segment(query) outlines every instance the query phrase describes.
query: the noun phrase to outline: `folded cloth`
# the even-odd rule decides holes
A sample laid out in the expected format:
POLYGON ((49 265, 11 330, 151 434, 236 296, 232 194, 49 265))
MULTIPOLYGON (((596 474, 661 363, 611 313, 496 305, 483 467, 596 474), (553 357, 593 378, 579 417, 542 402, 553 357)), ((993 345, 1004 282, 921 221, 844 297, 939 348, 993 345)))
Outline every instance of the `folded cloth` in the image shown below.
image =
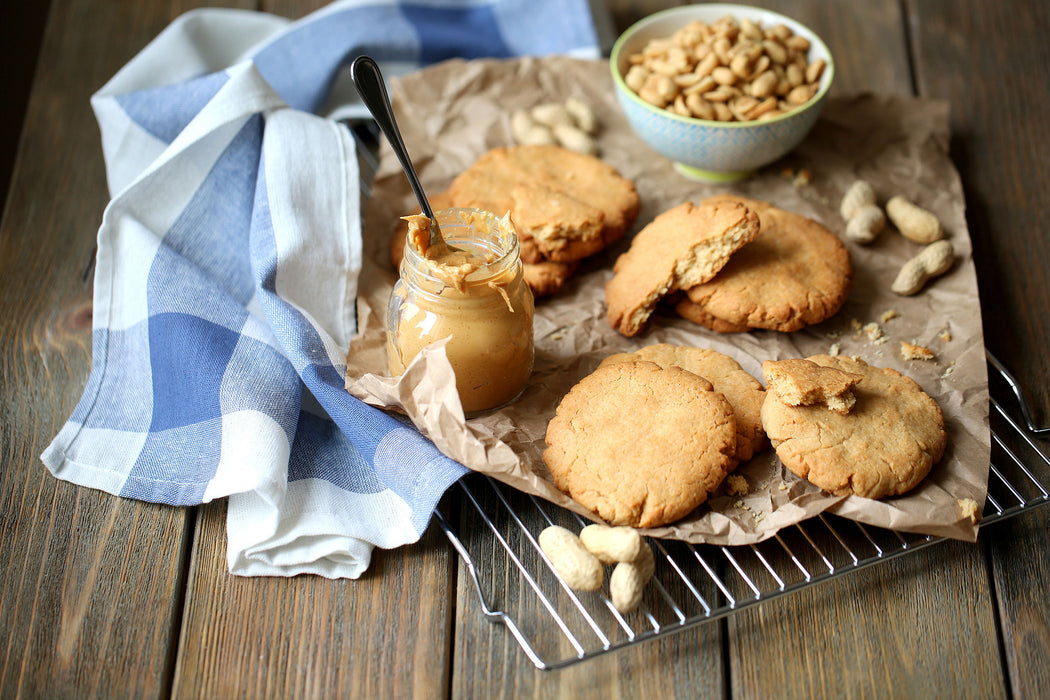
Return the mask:
POLYGON ((419 539, 441 494, 465 471, 412 427, 349 396, 342 387, 346 353, 356 329, 355 300, 361 259, 360 184, 354 138, 346 127, 330 118, 338 80, 356 54, 370 53, 394 73, 448 58, 554 53, 597 56, 596 39, 586 0, 443 0, 434 3, 349 0, 333 4, 297 22, 255 12, 198 9, 177 19, 94 96, 111 196, 99 230, 94 292, 93 363, 84 394, 71 418, 41 457, 56 477, 135 499, 175 505, 199 504, 228 495, 228 565, 234 574, 287 576, 303 573, 356 578, 368 567, 373 547, 395 547, 419 539))

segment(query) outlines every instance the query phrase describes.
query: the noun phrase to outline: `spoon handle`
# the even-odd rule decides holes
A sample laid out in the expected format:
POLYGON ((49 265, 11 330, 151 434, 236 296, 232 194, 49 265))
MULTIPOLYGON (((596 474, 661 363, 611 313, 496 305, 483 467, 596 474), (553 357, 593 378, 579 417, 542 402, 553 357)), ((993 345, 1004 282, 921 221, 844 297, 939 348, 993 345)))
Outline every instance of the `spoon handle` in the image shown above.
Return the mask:
POLYGON ((357 90, 366 106, 391 145, 409 179, 410 184, 424 214, 433 221, 435 217, 421 185, 417 174, 409 157, 394 116, 382 74, 376 62, 369 56, 363 55, 356 58, 351 65, 351 76, 357 90))

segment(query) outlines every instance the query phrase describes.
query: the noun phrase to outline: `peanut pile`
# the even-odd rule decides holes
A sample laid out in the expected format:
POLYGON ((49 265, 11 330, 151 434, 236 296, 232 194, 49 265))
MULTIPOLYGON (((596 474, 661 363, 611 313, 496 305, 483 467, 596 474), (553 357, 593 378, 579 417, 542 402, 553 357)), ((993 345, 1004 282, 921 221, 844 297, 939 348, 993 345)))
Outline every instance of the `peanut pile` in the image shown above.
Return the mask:
POLYGON ((624 79, 628 87, 649 103, 682 116, 721 121, 766 120, 794 110, 810 101, 818 92, 820 79, 826 67, 825 59, 807 61, 810 41, 781 23, 767 28, 746 18, 740 20, 727 16, 709 24, 694 20, 669 37, 650 40, 641 52, 629 56, 630 67, 624 79))

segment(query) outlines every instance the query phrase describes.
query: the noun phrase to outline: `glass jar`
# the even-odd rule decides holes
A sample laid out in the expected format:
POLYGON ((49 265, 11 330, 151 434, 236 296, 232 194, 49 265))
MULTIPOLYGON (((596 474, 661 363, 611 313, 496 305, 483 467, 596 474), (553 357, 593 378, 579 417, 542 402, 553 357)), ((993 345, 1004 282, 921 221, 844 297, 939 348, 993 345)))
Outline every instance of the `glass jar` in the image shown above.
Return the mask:
POLYGON ((394 376, 400 375, 423 348, 447 336, 446 353, 456 377, 457 389, 465 414, 499 407, 515 399, 527 385, 534 363, 533 327, 534 301, 529 287, 524 283, 517 236, 508 218, 500 219, 491 213, 474 209, 443 209, 434 213, 446 243, 465 252, 443 259, 432 252, 424 256, 409 240, 404 249, 399 278, 389 301, 387 342, 389 369, 394 376))

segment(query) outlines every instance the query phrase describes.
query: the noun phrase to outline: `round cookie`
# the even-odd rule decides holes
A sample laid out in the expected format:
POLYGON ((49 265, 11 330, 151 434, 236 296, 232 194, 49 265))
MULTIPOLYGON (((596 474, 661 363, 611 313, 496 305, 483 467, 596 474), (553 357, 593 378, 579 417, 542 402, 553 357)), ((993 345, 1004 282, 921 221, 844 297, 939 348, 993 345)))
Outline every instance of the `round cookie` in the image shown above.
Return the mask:
MULTIPOLYGON (((533 258, 537 262, 528 262, 523 254, 523 279, 536 298, 552 295, 560 290, 578 267, 578 262, 556 262, 544 260, 539 256, 533 258)), ((389 250, 390 262, 395 271, 399 269, 407 239, 408 225, 404 220, 399 220, 389 242, 389 250)), ((452 208, 451 198, 446 191, 430 196, 430 203, 434 210, 452 208)))
POLYGON ((848 251, 839 238, 817 222, 801 215, 774 207, 767 203, 729 195, 723 197, 740 202, 757 213, 761 223, 760 231, 753 241, 736 252, 722 270, 711 280, 687 290, 688 299, 680 301, 676 308, 682 316, 719 332, 739 332, 753 328, 783 331, 794 331, 822 321, 836 313, 845 301, 852 281, 852 269, 848 251))
POLYGON ((605 286, 608 319, 611 326, 627 337, 640 332, 661 298, 668 292, 697 285, 712 279, 736 251, 754 239, 759 231, 759 217, 745 206, 733 200, 719 198, 701 202, 699 206, 687 201, 660 214, 635 236, 628 251, 619 257, 614 266, 614 275, 605 286))
POLYGON ((557 487, 610 524, 638 527, 657 527, 682 518, 706 500, 735 465, 736 425, 732 407, 705 379, 678 367, 662 368, 653 362, 631 361, 601 366, 574 386, 562 400, 547 428, 544 458, 557 487))
POLYGON ((640 201, 633 183, 620 175, 616 169, 597 158, 555 146, 534 145, 491 149, 454 180, 449 191, 455 206, 480 208, 499 213, 509 212, 518 230, 525 262, 536 262, 535 253, 550 261, 563 262, 577 260, 595 253, 623 236, 638 214, 640 201))
POLYGON ((606 357, 599 366, 627 361, 650 361, 662 367, 676 366, 698 375, 711 382, 715 391, 723 394, 733 408, 737 431, 735 457, 740 462, 745 462, 766 447, 766 436, 761 424, 761 411, 766 392, 761 383, 746 371, 732 358, 713 349, 665 344, 654 344, 629 353, 619 353, 606 357))
POLYGON ((943 413, 937 403, 911 379, 890 368, 876 368, 858 359, 817 355, 807 359, 819 365, 863 376, 853 389, 856 401, 847 415, 829 409, 825 405, 790 406, 781 402, 773 392, 767 392, 762 409, 763 426, 780 459, 790 471, 836 496, 852 494, 868 498, 879 498, 902 494, 917 486, 943 455, 946 445, 943 413))

